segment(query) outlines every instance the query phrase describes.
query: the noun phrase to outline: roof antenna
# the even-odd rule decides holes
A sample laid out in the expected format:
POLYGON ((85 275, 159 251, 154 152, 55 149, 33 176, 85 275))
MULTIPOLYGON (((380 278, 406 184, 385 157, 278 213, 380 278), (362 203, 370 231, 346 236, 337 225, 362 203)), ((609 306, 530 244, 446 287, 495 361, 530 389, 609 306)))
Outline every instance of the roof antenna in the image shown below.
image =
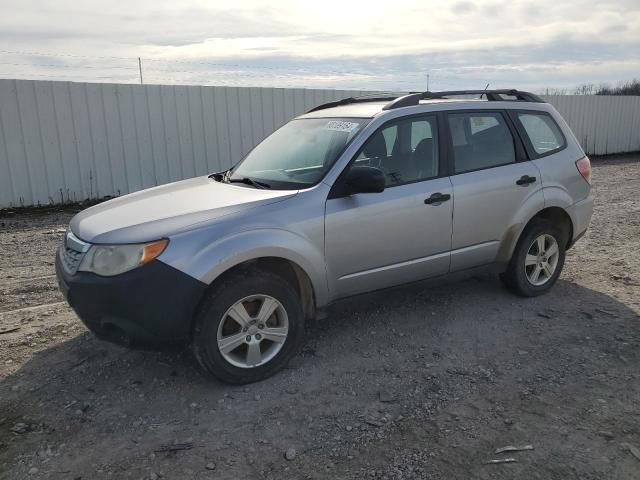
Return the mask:
MULTIPOLYGON (((487 84, 484 89, 485 90, 487 90, 490 84, 491 83, 487 83, 487 84)), ((484 95, 484 93, 480 95, 480 99, 482 99, 484 95)))

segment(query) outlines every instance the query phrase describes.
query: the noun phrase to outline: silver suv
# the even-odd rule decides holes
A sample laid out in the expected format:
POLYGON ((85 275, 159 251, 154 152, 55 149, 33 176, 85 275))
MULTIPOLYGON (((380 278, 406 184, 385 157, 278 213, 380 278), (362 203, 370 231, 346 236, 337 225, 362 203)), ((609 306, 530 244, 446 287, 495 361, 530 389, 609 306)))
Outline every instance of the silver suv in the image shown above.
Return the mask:
POLYGON ((411 93, 404 96, 351 98, 317 107, 276 130, 230 170, 145 190, 94 206, 73 217, 55 262, 60 288, 80 318, 99 338, 141 347, 190 346, 204 369, 230 383, 248 383, 268 377, 284 366, 302 343, 305 321, 339 298, 479 267, 497 267, 504 284, 518 294, 531 297, 547 292, 559 277, 567 250, 586 232, 592 213, 589 161, 570 129, 553 107, 531 93, 510 90, 411 93))

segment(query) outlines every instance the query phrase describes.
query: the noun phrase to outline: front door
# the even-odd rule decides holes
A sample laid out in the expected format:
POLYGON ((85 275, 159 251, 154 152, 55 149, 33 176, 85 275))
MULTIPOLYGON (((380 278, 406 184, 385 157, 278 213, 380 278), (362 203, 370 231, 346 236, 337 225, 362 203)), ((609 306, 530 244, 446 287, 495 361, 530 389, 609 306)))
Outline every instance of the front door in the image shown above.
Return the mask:
POLYGON ((441 177, 436 118, 434 114, 388 122, 370 137, 351 165, 368 165, 378 167, 385 173, 386 187, 382 193, 367 193, 328 199, 326 203, 325 226, 325 249, 330 287, 335 298, 414 281, 448 272, 452 222, 452 184, 447 176, 441 177))

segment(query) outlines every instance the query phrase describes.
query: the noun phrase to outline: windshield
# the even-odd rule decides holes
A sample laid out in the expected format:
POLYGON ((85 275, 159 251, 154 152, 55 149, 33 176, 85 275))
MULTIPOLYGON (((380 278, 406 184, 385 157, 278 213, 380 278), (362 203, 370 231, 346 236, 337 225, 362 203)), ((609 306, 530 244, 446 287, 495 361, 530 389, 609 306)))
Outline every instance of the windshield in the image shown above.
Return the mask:
POLYGON ((254 148, 230 173, 229 181, 241 183, 260 188, 291 189, 299 189, 314 185, 320 181, 349 143, 366 124, 370 119, 354 118, 295 119, 273 133, 254 148))

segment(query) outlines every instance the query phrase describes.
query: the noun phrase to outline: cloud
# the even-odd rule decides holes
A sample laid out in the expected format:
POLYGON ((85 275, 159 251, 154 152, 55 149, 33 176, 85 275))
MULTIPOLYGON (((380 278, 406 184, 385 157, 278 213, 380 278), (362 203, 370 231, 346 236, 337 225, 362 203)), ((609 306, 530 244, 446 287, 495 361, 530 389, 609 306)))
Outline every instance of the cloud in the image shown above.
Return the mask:
POLYGON ((495 0, 462 0, 454 3, 419 0, 397 0, 392 3, 373 3, 364 8, 357 2, 281 0, 277 3, 253 0, 231 3, 215 1, 132 0, 124 2, 22 0, 0 16, 0 50, 18 52, 42 52, 50 55, 0 53, 2 65, 3 76, 55 77, 84 80, 136 81, 138 56, 142 57, 145 73, 153 83, 211 83, 248 85, 388 89, 424 87, 427 71, 437 88, 467 87, 489 82, 506 86, 566 86, 587 81, 614 81, 635 76, 640 68, 640 3, 636 0, 614 0, 595 4, 592 0, 550 0, 499 2, 495 0))
POLYGON ((468 14, 472 13, 478 9, 475 3, 468 1, 461 1, 454 3, 451 7, 451 11, 455 14, 468 14))

